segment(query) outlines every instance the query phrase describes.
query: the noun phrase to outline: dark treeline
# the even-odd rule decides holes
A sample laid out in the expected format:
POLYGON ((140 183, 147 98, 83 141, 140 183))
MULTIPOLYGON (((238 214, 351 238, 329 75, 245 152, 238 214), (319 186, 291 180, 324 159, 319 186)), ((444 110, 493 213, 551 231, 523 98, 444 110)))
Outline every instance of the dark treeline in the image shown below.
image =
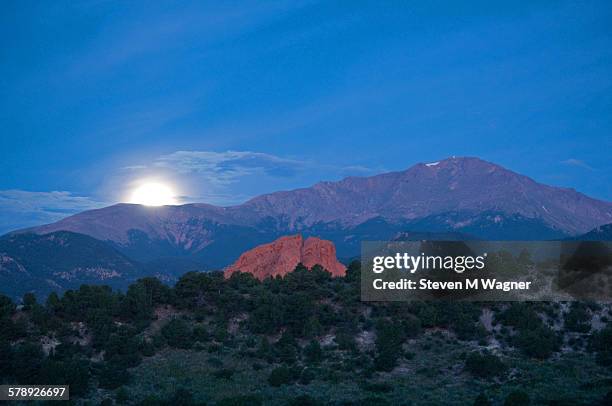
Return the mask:
MULTIPOLYGON (((132 382, 130 369, 139 365, 143 360, 169 348, 216 353, 228 351, 253 360, 253 369, 271 368, 267 382, 272 388, 287 385, 307 385, 314 379, 336 379, 340 370, 366 382, 374 375, 391 371, 402 361, 415 355, 405 344, 431 330, 444 329, 459 341, 480 343, 465 358, 464 371, 475 379, 504 379, 510 372, 503 358, 483 349, 489 338, 493 337, 523 357, 544 360, 558 354, 563 344, 595 356, 599 365, 612 366, 612 327, 591 333, 590 315, 599 308, 597 304, 573 303, 564 312, 560 303, 531 303, 495 304, 428 302, 365 303, 360 301, 359 262, 349 265, 346 278, 334 278, 318 266, 309 271, 301 265, 285 277, 258 281, 249 274, 238 273, 226 280, 221 273, 187 273, 172 288, 153 278, 139 279, 124 294, 103 286, 84 286, 59 296, 53 293, 41 304, 31 293, 24 296, 20 307, 0 294, 0 382, 15 384, 69 384, 73 399, 86 399, 94 393, 103 394, 105 404, 132 402, 124 387, 132 382), (494 324, 502 326, 495 332, 486 331, 479 319, 485 307, 494 313, 494 324), (374 336, 373 349, 363 351, 356 339, 364 331, 374 336), (340 361, 322 346, 320 338, 332 334, 335 353, 343 355, 340 361), (563 321, 564 331, 552 328, 559 321, 563 321), (578 332, 568 341, 564 332, 578 332)), ((139 399, 140 404, 194 404, 192 393, 180 388, 171 397, 139 399)), ((259 398, 230 399, 224 404, 258 404, 259 398)), ((230 379, 234 371, 218 366, 217 377, 230 379)), ((388 389, 379 383, 369 389, 382 392, 388 389)), ((530 395, 520 392, 511 395, 520 399, 530 395)), ((482 393, 477 402, 489 401, 482 393)), ((315 400, 302 398, 306 405, 315 400)))

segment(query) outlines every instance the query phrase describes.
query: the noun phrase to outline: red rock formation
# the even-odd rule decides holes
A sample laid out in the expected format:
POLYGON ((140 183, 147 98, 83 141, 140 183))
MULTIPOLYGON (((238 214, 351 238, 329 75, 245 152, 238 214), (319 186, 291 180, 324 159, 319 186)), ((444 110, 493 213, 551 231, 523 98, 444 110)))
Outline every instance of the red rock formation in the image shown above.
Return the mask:
POLYGON ((309 237, 304 241, 301 235, 295 235, 282 237, 271 243, 259 246, 242 254, 234 264, 226 268, 224 274, 227 279, 234 273, 238 271, 251 273, 258 279, 262 280, 269 276, 285 275, 293 270, 300 262, 309 269, 316 265, 320 265, 334 276, 345 276, 346 268, 336 259, 336 249, 332 242, 314 237, 309 237))

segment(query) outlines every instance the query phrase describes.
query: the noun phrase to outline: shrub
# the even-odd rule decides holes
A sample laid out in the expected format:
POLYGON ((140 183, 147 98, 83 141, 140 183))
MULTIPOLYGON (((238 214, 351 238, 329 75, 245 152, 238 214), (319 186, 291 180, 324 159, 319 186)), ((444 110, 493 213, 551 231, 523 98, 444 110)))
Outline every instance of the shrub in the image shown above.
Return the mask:
POLYGON ((161 333, 166 340, 169 346, 184 349, 190 349, 193 343, 192 331, 188 323, 181 319, 175 318, 168 323, 162 328, 161 333))
POLYGON ((214 373, 215 377, 220 379, 231 380, 232 377, 235 371, 233 369, 225 368, 219 370, 214 373))
POLYGON ((285 332, 274 346, 274 349, 280 361, 287 364, 291 364, 295 363, 297 356, 297 343, 294 338, 289 332, 285 332))
POLYGON ((603 406, 612 404, 612 390, 608 392, 607 393, 604 397, 600 403, 603 406))
POLYGON ((141 360, 139 353, 139 340, 133 335, 133 331, 125 327, 123 327, 118 330, 116 334, 112 334, 106 343, 104 359, 113 363, 126 368, 130 368, 138 365, 141 360))
POLYGON ((14 312, 16 307, 12 300, 7 296, 6 295, 0 294, 0 318, 8 317, 12 315, 14 312))
POLYGON ((367 397, 358 401, 357 405, 362 406, 389 406, 390 404, 388 401, 383 398, 379 397, 371 396, 372 397, 367 397))
POLYGON ((85 394, 88 390, 89 372, 89 362, 83 360, 71 359, 66 361, 47 358, 44 362, 41 371, 41 381, 50 385, 69 385, 71 396, 79 397, 85 394))
POLYGON ((585 304, 577 302, 572 302, 570 309, 565 315, 565 327, 566 331, 569 331, 583 333, 587 333, 591 330, 590 320, 591 322, 591 317, 587 310, 587 306, 585 304))
POLYGON ((407 315, 405 319, 401 322, 404 329, 405 335, 408 338, 414 338, 420 335, 422 331, 421 320, 417 317, 413 315, 407 315))
POLYGON ((98 379, 99 387, 105 389, 114 389, 118 388, 123 385, 128 383, 130 379, 130 375, 128 371, 124 368, 116 365, 112 363, 105 363, 100 370, 98 375, 98 379))
POLYGON ((2 381, 2 378, 6 376, 11 375, 13 370, 13 351, 10 343, 6 341, 0 340, 0 381, 2 381))
POLYGON ((122 387, 121 387, 117 390, 115 395, 115 399, 118 404, 122 404, 127 402, 131 399, 131 395, 123 385, 122 387))
POLYGON ((481 378, 490 378, 502 375, 505 372, 506 368, 505 364, 495 355, 487 353, 482 354, 475 352, 468 356, 465 363, 465 367, 468 372, 474 376, 481 378))
POLYGON ((202 326, 195 326, 192 333, 194 342, 195 341, 199 341, 203 343, 208 341, 210 339, 210 335, 206 329, 202 326))
POLYGON ((522 391, 518 390, 510 393, 505 399, 504 406, 525 406, 530 404, 530 400, 528 394, 522 391))
POLYGON ((387 383, 379 382, 374 382, 370 383, 366 383, 363 387, 363 389, 369 392, 376 393, 387 393, 392 391, 393 390, 393 386, 387 383))
POLYGON ((210 365, 216 368, 222 368, 223 366, 223 361, 220 359, 216 357, 212 357, 207 360, 210 365))
POLYGON ((531 330, 522 330, 515 339, 515 343, 519 349, 521 349, 525 355, 539 359, 546 359, 554 352, 558 351, 560 347, 561 341, 560 337, 551 329, 543 325, 538 328, 531 330))
POLYGON ((594 334, 591 338, 589 344, 589 350, 597 352, 597 358, 596 356, 597 363, 603 366, 612 366, 612 326, 608 326, 600 331, 594 334))
POLYGON ((484 393, 480 393, 478 397, 475 399, 474 406, 491 406, 492 404, 489 399, 488 399, 484 393))
POLYGON ((294 379, 294 375, 293 370, 285 366, 281 366, 276 368, 272 370, 268 379, 268 382, 271 386, 278 387, 284 384, 290 384, 294 379))
POLYGON ((316 375, 315 371, 311 368, 304 368, 301 373, 300 375, 299 382, 300 384, 307 385, 311 383, 316 377, 316 375))
POLYGON ((459 314, 457 318, 452 322, 453 329, 456 335, 459 340, 477 340, 482 339, 486 336, 486 332, 483 326, 479 322, 475 321, 468 316, 459 314))
POLYGON ((301 395, 294 398, 290 400, 287 404, 287 406, 316 406, 323 405, 323 403, 310 396, 305 394, 306 395, 301 395))
POLYGON ((15 348, 13 355, 13 370, 18 382, 25 384, 31 384, 39 380, 42 366, 43 352, 41 347, 39 344, 29 343, 24 343, 15 348))
POLYGON ((338 331, 334 339, 334 340, 338 345, 339 349, 344 350, 354 351, 356 348, 356 343, 354 337, 350 332, 346 331, 338 331))
POLYGON ((515 327, 518 331, 528 330, 541 327, 543 323, 537 314, 529 304, 517 302, 511 304, 509 308, 496 316, 496 321, 502 323, 503 325, 515 327))
POLYGON ((174 393, 168 400, 167 404, 172 405, 177 405, 186 406, 190 405, 195 404, 192 393, 188 390, 184 388, 178 388, 174 393))
POLYGON ((316 364, 321 361, 323 357, 323 353, 320 345, 317 340, 312 340, 304 349, 304 354, 306 361, 310 364, 316 364))
POLYGON ((393 323, 382 318, 377 324, 376 328, 377 334, 376 343, 376 347, 378 354, 375 360, 375 366, 377 370, 390 372, 397 364, 397 356, 401 351, 401 347, 405 339, 404 332, 393 323))
POLYGON ((217 402, 217 406, 243 406, 247 405, 252 406, 259 406, 263 404, 261 397, 254 395, 241 395, 243 396, 238 396, 225 398, 217 402))
POLYGON ((23 305, 23 310, 26 311, 31 310, 37 303, 36 296, 32 293, 25 293, 22 299, 23 305))
POLYGON ((146 357, 154 356, 155 352, 155 347, 153 343, 149 340, 143 339, 139 344, 139 350, 142 355, 146 357))

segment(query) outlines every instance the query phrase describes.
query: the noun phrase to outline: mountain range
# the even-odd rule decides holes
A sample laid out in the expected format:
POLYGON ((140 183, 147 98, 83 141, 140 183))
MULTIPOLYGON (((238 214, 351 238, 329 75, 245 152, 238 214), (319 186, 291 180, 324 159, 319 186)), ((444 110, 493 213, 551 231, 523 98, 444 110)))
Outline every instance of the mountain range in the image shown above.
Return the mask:
POLYGON ((581 234, 601 225, 612 223, 612 203, 594 199, 572 190, 547 186, 494 164, 475 158, 450 158, 443 161, 416 165, 404 171, 386 173, 370 177, 350 177, 337 182, 320 182, 311 187, 262 195, 237 206, 219 207, 206 204, 189 204, 177 206, 149 207, 130 204, 121 204, 81 213, 31 231, 40 234, 63 230, 84 234, 111 243, 123 253, 137 260, 147 261, 161 257, 191 257, 210 267, 223 267, 248 249, 287 234, 297 233, 319 236, 334 242, 341 257, 356 255, 360 241, 366 239, 389 239, 397 233, 406 231, 459 232, 485 239, 553 239, 581 234))
MULTIPOLYGON (((489 162, 476 158, 459 158, 453 157, 438 162, 422 163, 403 171, 385 173, 369 177, 349 177, 337 182, 320 182, 311 187, 262 195, 236 206, 222 207, 199 203, 174 206, 150 207, 131 204, 120 204, 80 213, 54 223, 12 233, 2 238, 5 242, 22 234, 44 236, 58 232, 66 232, 86 236, 108 246, 113 252, 134 263, 139 273, 168 269, 170 274, 178 274, 187 267, 205 269, 221 269, 236 260, 243 252, 286 235, 299 233, 305 237, 315 236, 334 242, 339 258, 349 258, 359 255, 361 240, 390 240, 407 234, 436 236, 463 235, 471 239, 520 240, 568 239, 612 222, 612 203, 591 198, 574 190, 548 186, 489 162)), ((47 243, 28 236, 39 243, 47 243)))

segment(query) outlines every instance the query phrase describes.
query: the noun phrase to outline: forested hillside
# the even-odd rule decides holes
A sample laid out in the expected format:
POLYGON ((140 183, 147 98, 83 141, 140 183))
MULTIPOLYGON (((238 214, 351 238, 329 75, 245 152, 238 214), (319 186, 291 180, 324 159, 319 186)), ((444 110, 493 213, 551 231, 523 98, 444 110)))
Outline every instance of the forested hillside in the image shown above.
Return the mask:
POLYGON ((221 273, 188 273, 172 288, 153 278, 140 279, 123 294, 102 286, 83 286, 60 297, 52 293, 44 303, 38 303, 33 295, 26 295, 21 306, 0 295, 0 380, 4 383, 38 384, 69 384, 73 403, 162 405, 167 404, 252 405, 262 404, 299 405, 493 404, 520 405, 529 403, 555 405, 608 404, 612 398, 612 331, 609 305, 590 303, 451 303, 447 302, 365 303, 359 299, 359 262, 351 263, 346 276, 335 278, 318 267, 308 270, 301 266, 283 278, 259 280, 240 272, 225 280, 221 273))

